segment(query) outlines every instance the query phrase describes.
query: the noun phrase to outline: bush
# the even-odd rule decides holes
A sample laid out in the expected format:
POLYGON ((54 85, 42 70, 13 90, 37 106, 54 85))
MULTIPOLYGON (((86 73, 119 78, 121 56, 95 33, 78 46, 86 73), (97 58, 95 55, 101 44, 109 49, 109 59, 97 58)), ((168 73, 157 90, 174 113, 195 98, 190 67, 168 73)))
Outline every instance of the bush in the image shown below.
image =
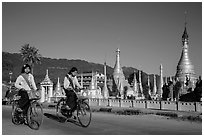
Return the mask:
POLYGON ((99 111, 104 112, 111 112, 112 108, 100 108, 99 111))
POLYGON ((167 116, 176 118, 174 117, 178 117, 179 116, 175 113, 167 112, 156 112, 156 115, 167 116))
POLYGON ((117 114, 122 115, 138 115, 142 113, 140 110, 120 110, 116 112, 117 114))
POLYGON ((183 116, 182 119, 185 120, 186 119, 192 121, 198 121, 202 122, 202 117, 198 116, 183 116))

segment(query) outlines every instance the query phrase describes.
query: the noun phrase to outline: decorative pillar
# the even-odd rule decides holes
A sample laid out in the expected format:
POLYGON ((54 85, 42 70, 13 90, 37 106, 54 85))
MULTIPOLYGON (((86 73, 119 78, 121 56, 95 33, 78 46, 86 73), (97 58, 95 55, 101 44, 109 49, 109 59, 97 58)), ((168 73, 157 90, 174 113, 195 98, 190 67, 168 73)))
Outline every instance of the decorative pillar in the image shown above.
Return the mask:
POLYGON ((163 90, 162 92, 163 82, 163 68, 161 63, 160 68, 160 82, 159 86, 158 91, 159 98, 162 98, 163 90))
POLYGON ((154 79, 153 90, 153 94, 154 96, 158 93, 157 92, 156 79, 156 75, 155 74, 153 75, 154 79))
POLYGON ((140 93, 142 97, 144 96, 143 93, 142 80, 142 79, 141 76, 142 78, 141 74, 142 76, 141 72, 143 71, 139 71, 139 85, 140 93))
POLYGON ((41 93, 41 96, 40 101, 41 103, 45 102, 45 89, 41 84, 41 91, 40 89, 41 93))
POLYGON ((53 88, 54 87, 50 86, 48 88, 48 101, 50 104, 52 95, 53 89, 53 88))
POLYGON ((148 91, 148 92, 151 97, 151 92, 150 85, 149 74, 147 78, 148 91))

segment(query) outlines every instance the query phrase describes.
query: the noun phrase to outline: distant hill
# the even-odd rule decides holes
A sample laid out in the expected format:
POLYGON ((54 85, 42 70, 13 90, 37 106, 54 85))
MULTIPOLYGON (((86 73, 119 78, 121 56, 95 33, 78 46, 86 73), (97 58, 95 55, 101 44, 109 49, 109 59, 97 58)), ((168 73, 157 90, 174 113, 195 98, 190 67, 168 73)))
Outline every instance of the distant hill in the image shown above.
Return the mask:
MULTIPOLYGON (((74 66, 78 68, 80 74, 82 72, 86 72, 97 71, 103 73, 103 68, 104 68, 103 64, 98 64, 89 62, 82 60, 78 60, 58 59, 54 59, 43 57, 41 59, 41 64, 35 64, 34 69, 34 73, 35 79, 37 82, 41 82, 44 78, 46 73, 47 68, 49 71, 49 75, 50 79, 54 82, 57 82, 57 79, 58 77, 62 80, 67 72, 71 69, 70 68, 74 66)), ((21 55, 18 53, 14 53, 2 52, 2 80, 5 81, 9 81, 9 71, 12 71, 13 73, 12 77, 12 81, 14 81, 20 73, 21 69, 21 68, 24 63, 22 60, 21 55)), ((113 68, 109 66, 107 66, 107 75, 110 76, 113 72, 113 68)))
MULTIPOLYGON (((65 74, 70 70, 70 68, 74 66, 78 68, 79 72, 79 73, 86 72, 96 71, 102 73, 103 73, 104 66, 103 64, 99 64, 93 63, 83 60, 78 60, 58 59, 54 59, 45 57, 41 57, 41 64, 35 64, 34 69, 34 74, 36 83, 39 84, 45 77, 47 68, 49 71, 49 77, 56 85, 58 76, 60 80, 61 83, 64 78, 65 74)), ((14 53, 2 52, 2 81, 9 81, 9 71, 12 71, 13 73, 12 77, 12 81, 15 81, 18 75, 20 74, 21 68, 24 63, 22 60, 20 53, 14 53)), ((136 68, 128 67, 123 67, 123 71, 126 78, 131 83, 133 79, 133 75, 134 69, 136 72, 138 77, 138 71, 136 68)), ((112 77, 113 72, 113 68, 109 66, 107 66, 107 75, 109 78, 112 77)), ((147 74, 144 72, 142 72, 142 80, 143 86, 145 86, 147 82, 147 74)), ((153 82, 153 75, 150 75, 150 83, 154 83, 153 82)), ((151 84, 151 89, 153 85, 151 84)))

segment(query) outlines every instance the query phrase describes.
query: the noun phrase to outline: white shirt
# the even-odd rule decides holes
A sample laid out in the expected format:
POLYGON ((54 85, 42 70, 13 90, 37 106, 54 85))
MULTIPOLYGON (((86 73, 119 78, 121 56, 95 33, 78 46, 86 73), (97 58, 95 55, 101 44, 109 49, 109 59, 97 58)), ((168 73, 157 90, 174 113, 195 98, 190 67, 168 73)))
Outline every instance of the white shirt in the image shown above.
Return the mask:
MULTIPOLYGON (((22 75, 21 76, 20 74, 16 80, 15 85, 16 88, 21 89, 23 88, 24 89, 28 91, 32 89, 28 86, 28 85, 26 81, 22 75)), ((31 86, 34 90, 37 90, 36 84, 35 83, 33 75, 29 73, 28 76, 28 80, 31 86)))
POLYGON ((77 85, 78 88, 82 88, 78 81, 78 80, 76 76, 74 77, 72 77, 72 76, 68 74, 68 77, 72 80, 73 84, 73 88, 68 78, 66 76, 64 79, 64 88, 66 89, 70 88, 68 89, 73 89, 74 86, 74 89, 77 85))

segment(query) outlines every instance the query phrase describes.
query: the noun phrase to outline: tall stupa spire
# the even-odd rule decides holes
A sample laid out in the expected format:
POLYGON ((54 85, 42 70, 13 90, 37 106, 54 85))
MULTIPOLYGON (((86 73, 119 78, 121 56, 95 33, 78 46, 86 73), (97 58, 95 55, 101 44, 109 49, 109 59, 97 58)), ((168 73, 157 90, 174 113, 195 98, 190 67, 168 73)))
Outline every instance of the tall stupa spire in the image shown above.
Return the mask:
POLYGON ((138 85, 136 75, 136 71, 134 69, 134 73, 133 84, 133 90, 136 97, 138 97, 138 85))
POLYGON ((120 50, 121 49, 117 48, 116 53, 116 61, 114 69, 114 73, 123 73, 120 63, 120 50))
POLYGON ((140 69, 139 74, 139 85, 140 93, 143 97, 143 92, 142 79, 142 71, 140 69))
POLYGON ((195 73, 194 71, 194 67, 191 62, 189 57, 189 53, 188 48, 189 47, 188 42, 188 40, 189 36, 188 38, 187 28, 186 24, 187 24, 185 20, 185 26, 184 31, 182 37, 182 51, 180 59, 177 66, 177 71, 175 77, 178 78, 179 81, 185 82, 187 77, 191 79, 189 80, 193 82, 191 83, 195 83, 196 79, 195 73))
POLYGON ((106 100, 109 96, 109 94, 107 86, 107 82, 106 69, 106 61, 104 64, 104 85, 102 93, 103 93, 104 98, 106 98, 106 100))
POLYGON ((119 93, 121 96, 122 99, 124 97, 123 88, 124 85, 123 84, 125 80, 125 76, 124 76, 122 68, 120 64, 120 52, 119 48, 117 48, 116 53, 116 62, 114 68, 113 76, 114 78, 114 82, 116 85, 117 89, 116 89, 119 93))

